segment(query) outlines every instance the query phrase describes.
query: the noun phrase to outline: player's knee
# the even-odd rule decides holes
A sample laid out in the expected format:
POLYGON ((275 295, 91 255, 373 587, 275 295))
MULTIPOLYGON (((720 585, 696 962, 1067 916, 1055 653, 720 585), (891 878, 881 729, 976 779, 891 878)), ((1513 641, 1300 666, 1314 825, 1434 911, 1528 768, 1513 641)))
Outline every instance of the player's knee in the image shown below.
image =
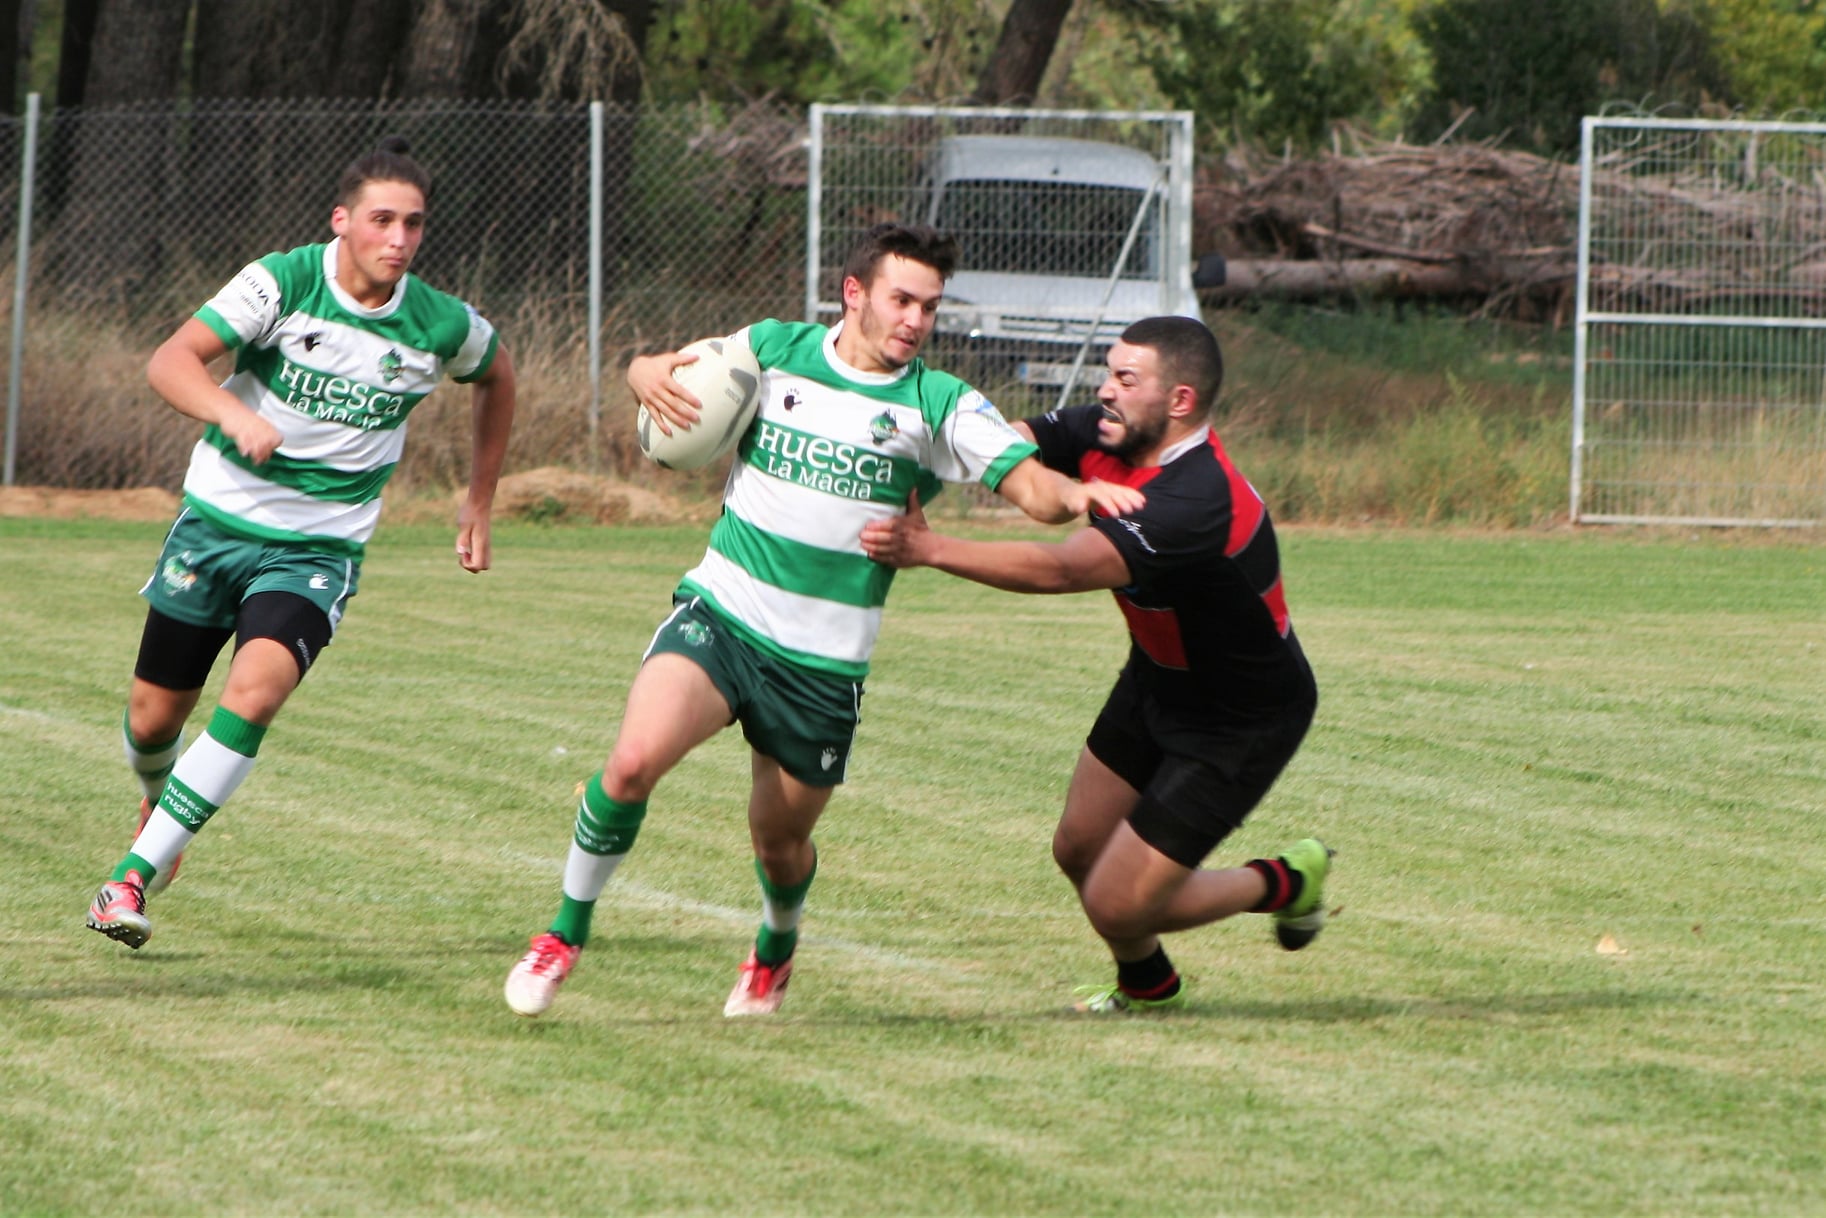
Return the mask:
POLYGON ((752 845, 763 870, 778 883, 789 884, 797 882, 809 873, 814 859, 809 837, 796 833, 784 831, 765 832, 751 828, 752 845))
POLYGON ((1124 894, 1088 887, 1081 891, 1081 903, 1093 930, 1102 938, 1112 941, 1121 941, 1142 938, 1155 932, 1149 912, 1145 907, 1131 900, 1124 894))
POLYGON ((127 717, 128 728, 135 740, 142 742, 158 742, 175 738, 181 731, 197 699, 197 691, 175 691, 158 688, 136 681, 129 695, 127 717))
POLYGON ((612 799, 626 803, 642 801, 648 798, 664 774, 666 768, 655 756, 635 742, 623 740, 617 742, 604 766, 602 784, 604 792, 612 799))
POLYGON ((1052 846, 1053 859, 1063 874, 1076 886, 1081 887, 1096 859, 1095 846, 1067 833, 1063 825, 1055 831, 1052 846))

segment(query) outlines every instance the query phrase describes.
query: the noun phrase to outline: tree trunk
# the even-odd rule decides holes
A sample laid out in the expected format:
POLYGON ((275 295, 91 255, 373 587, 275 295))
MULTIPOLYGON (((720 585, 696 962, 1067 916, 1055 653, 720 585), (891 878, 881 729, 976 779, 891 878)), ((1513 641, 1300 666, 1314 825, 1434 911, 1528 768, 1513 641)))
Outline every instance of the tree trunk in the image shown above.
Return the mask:
POLYGON ((333 58, 349 0, 304 4, 288 0, 197 0, 192 73, 195 106, 184 165, 184 179, 191 203, 203 214, 233 219, 192 235, 188 254, 197 264, 212 267, 223 278, 251 256, 321 236, 331 204, 331 176, 346 154, 319 124, 301 124, 280 109, 279 101, 321 97, 334 74, 333 58), (271 104, 247 106, 244 101, 269 98, 271 104))
POLYGON ((287 0, 198 0, 193 55, 194 94, 200 98, 302 98, 328 95, 339 31, 349 7, 348 0, 308 4, 287 0))
POLYGON ((36 15, 25 12, 21 0, 0 0, 0 87, 5 91, 0 93, 7 113, 18 113, 22 111, 19 89, 19 70, 21 62, 21 40, 29 47, 31 41, 29 31, 22 29, 22 21, 36 15))
POLYGON ((181 80, 184 38, 192 0, 100 0, 84 97, 86 106, 100 107, 145 101, 162 101, 176 98, 181 80))
POLYGON ((160 281, 168 214, 166 197, 175 122, 169 103, 178 95, 190 0, 102 0, 98 11, 81 116, 76 118, 70 196, 58 223, 43 273, 55 282, 82 281, 97 306, 107 297, 131 310, 143 303, 142 290, 160 281), (153 108, 133 108, 134 103, 155 103, 153 108))
POLYGON ((1029 104, 1036 98, 1073 0, 1014 0, 1002 25, 996 44, 979 77, 972 100, 979 105, 1008 105, 1029 104))
POLYGON ((402 98, 464 99, 484 96, 499 52, 506 39, 499 36, 505 19, 506 0, 422 0, 416 11, 405 50, 399 93, 402 98))
POLYGON ((1571 282, 1575 269, 1565 256, 1546 258, 1500 258, 1486 263, 1421 261, 1386 257, 1332 260, 1228 259, 1222 283, 1200 285, 1199 298, 1206 304, 1234 303, 1251 298, 1312 300, 1354 296, 1387 299, 1482 297, 1505 291, 1534 294, 1563 292, 1571 282))
MULTIPOLYGON (((58 74, 54 106, 59 109, 83 105, 100 0, 65 0, 60 41, 58 74)), ((75 145, 73 124, 60 122, 51 125, 48 151, 43 162, 41 203, 43 219, 48 221, 60 213, 69 195, 75 145)))
POLYGON ((58 79, 55 103, 59 108, 83 105, 100 0, 65 0, 61 35, 58 79))
POLYGON ((397 72, 411 28, 411 0, 355 0, 349 13, 334 61, 334 70, 324 89, 325 95, 361 98, 382 98, 399 92, 397 72))

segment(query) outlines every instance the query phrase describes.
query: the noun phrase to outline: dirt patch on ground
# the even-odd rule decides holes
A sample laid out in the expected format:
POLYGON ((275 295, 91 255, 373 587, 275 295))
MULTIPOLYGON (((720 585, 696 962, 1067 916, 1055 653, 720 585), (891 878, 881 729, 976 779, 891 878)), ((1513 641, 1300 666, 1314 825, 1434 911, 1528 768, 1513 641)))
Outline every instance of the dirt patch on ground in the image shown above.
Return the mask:
MULTIPOLYGON (((678 499, 651 489, 557 467, 546 467, 503 477, 496 492, 495 515, 496 520, 532 520, 545 522, 656 525, 702 522, 713 516, 717 503, 678 499)), ((169 521, 177 514, 180 497, 156 486, 122 490, 77 490, 41 487, 0 487, 0 517, 90 518, 129 521, 169 521)), ((464 494, 455 494, 389 496, 383 519, 398 523, 453 523, 464 494)))
POLYGON ((89 518, 126 521, 149 521, 168 520, 175 516, 180 501, 176 495, 160 488, 146 487, 122 490, 78 490, 38 487, 0 487, 0 517, 51 517, 63 519, 89 518))
POLYGON ((714 513, 716 503, 680 500, 651 489, 557 467, 544 467, 503 477, 497 490, 495 511, 499 518, 594 522, 608 524, 675 524, 704 520, 714 513))

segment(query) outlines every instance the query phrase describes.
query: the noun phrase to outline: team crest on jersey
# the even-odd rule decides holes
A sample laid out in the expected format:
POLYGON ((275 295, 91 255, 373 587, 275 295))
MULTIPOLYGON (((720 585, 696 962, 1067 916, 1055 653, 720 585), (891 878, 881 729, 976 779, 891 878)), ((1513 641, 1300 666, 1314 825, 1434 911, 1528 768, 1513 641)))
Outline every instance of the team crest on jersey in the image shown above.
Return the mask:
POLYGON ((403 374, 404 362, 403 358, 397 349, 390 349, 379 359, 379 369, 383 380, 390 384, 400 379, 403 374))
POLYGON ((883 444, 899 434, 898 422, 891 411, 884 410, 881 414, 870 420, 869 425, 870 437, 875 444, 883 444))

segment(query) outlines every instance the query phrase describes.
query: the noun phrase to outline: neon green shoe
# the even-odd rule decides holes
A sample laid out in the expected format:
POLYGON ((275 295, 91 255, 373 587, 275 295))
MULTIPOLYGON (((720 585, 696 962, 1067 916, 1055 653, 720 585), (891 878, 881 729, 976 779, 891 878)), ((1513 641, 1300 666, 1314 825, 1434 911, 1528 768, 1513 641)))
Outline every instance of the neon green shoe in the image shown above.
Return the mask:
POLYGON ((1179 1010, 1187 1007, 1186 991, 1183 984, 1178 992, 1168 998, 1151 1000, 1133 997, 1122 992, 1114 983, 1106 985, 1085 985, 1077 987, 1074 992, 1077 999, 1069 1009, 1078 1013, 1105 1015, 1118 1015, 1179 1010))
POLYGON ((1309 945, 1323 929, 1326 918, 1323 891, 1334 851, 1315 838, 1307 838, 1293 845, 1280 857, 1286 866, 1304 877, 1301 893, 1297 900, 1273 914, 1275 935, 1281 947, 1289 951, 1298 951, 1309 945))

